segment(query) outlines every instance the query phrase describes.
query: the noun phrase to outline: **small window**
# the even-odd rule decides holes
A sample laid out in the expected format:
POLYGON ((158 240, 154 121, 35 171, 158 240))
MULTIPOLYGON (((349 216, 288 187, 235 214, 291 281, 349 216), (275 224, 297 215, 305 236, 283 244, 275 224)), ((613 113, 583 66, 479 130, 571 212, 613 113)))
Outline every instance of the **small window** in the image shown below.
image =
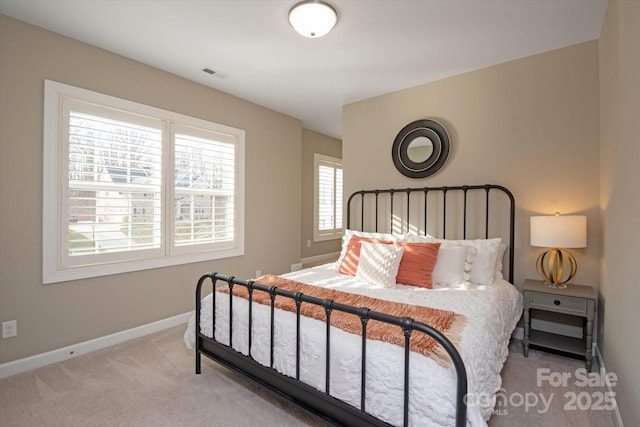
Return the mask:
POLYGON ((315 185, 314 210, 314 241, 320 241, 341 238, 343 229, 342 220, 343 176, 342 159, 316 154, 314 156, 315 185))
POLYGON ((43 240, 43 279, 48 283, 220 258, 243 254, 244 131, 50 81, 45 81, 43 240))

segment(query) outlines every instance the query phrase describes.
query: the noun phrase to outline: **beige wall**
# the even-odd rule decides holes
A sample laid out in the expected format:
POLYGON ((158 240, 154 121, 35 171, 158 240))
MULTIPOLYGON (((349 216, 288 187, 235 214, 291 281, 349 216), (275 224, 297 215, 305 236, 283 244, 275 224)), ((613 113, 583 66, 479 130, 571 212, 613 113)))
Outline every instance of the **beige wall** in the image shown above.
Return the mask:
POLYGON ((626 426, 640 426, 640 406, 637 401, 640 394, 640 371, 637 366, 640 355, 640 309, 640 274, 636 264, 640 250, 640 136, 640 1, 610 1, 599 43, 600 69, 600 196, 602 249, 601 254, 602 265, 600 291, 600 317, 605 319, 599 326, 601 331, 599 344, 607 370, 617 373, 620 383, 616 388, 618 405, 626 426))
POLYGON ((216 271, 248 278, 258 269, 278 273, 289 271, 291 265, 300 261, 301 199, 300 169, 302 128, 300 121, 150 67, 0 15, 0 321, 17 319, 19 336, 0 341, 0 362, 6 362, 106 335, 192 310, 196 279, 205 271, 216 271), (42 285, 42 175, 43 79, 49 79, 246 130, 246 236, 244 256, 227 259, 48 285, 42 285))
POLYGON ((342 144, 340 140, 317 133, 309 130, 303 129, 302 134, 302 186, 303 190, 302 199, 302 228, 301 235, 302 239, 301 244, 302 257, 305 258, 340 252, 341 239, 313 242, 314 175, 314 154, 316 153, 342 159, 342 144), (310 241, 311 246, 307 246, 307 241, 310 241))
POLYGON ((529 246, 529 217, 534 214, 575 213, 588 215, 588 248, 572 250, 580 266, 573 282, 597 286, 599 279, 598 192, 598 44, 593 41, 483 69, 348 105, 343 110, 343 159, 345 171, 345 195, 361 188, 401 188, 410 186, 496 183, 505 186, 513 192, 516 200, 515 284, 520 287, 524 278, 536 278, 535 259, 542 249, 529 246), (452 142, 452 150, 447 165, 430 178, 413 180, 405 177, 396 170, 391 160, 391 148, 396 135, 407 123, 424 118, 433 118, 445 125, 452 142))

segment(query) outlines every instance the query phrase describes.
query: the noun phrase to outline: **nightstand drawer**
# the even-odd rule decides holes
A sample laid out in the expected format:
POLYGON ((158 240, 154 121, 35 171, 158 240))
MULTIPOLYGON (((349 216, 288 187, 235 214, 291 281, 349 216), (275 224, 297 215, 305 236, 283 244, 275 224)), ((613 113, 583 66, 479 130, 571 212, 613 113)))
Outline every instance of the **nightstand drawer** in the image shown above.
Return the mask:
POLYGON ((531 293, 531 306, 543 307, 564 312, 572 312, 578 314, 587 314, 588 303, 587 300, 578 298, 540 293, 531 293))

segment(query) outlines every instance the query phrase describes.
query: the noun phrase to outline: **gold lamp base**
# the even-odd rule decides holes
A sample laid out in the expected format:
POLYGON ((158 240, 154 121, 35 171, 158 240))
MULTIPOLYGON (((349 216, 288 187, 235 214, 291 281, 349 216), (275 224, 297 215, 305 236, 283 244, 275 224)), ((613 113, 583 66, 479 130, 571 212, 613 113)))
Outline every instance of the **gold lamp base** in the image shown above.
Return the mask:
POLYGON ((567 283, 574 277, 577 271, 577 264, 575 258, 568 252, 561 249, 555 248, 541 254, 537 260, 537 268, 538 272, 544 279, 546 286, 553 288, 564 289, 567 287, 567 283), (569 274, 567 278, 563 280, 565 261, 569 267, 569 274))

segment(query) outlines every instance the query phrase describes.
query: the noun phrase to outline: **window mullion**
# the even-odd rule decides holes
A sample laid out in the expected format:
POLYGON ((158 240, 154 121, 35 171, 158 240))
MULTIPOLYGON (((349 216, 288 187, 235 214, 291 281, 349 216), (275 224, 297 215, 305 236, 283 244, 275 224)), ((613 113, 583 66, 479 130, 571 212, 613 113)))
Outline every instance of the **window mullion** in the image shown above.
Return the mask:
POLYGON ((338 222, 337 218, 338 212, 338 166, 334 167, 334 207, 333 205, 334 210, 334 214, 333 223, 334 233, 337 233, 338 228, 337 226, 338 222))
POLYGON ((164 235, 162 240, 165 245, 164 252, 167 256, 173 254, 175 242, 175 226, 177 213, 175 206, 175 124, 169 122, 165 122, 165 130, 163 140, 163 151, 166 155, 166 161, 163 165, 165 171, 163 183, 165 188, 163 192, 165 196, 164 205, 164 235))

